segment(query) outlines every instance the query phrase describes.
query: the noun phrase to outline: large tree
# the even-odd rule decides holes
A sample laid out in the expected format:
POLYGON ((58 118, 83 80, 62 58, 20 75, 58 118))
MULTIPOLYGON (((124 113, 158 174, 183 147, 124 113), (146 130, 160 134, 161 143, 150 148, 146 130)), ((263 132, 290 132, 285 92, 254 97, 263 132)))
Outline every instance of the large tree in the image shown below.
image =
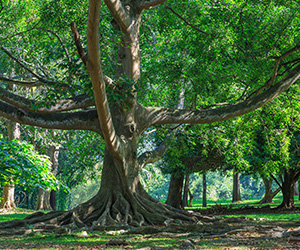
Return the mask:
MULTIPOLYGON (((203 3, 192 1, 179 2, 162 0, 89 0, 86 51, 80 40, 79 33, 74 22, 71 25, 78 54, 86 67, 90 77, 77 82, 75 91, 70 91, 71 95, 68 99, 38 103, 2 89, 0 93, 0 115, 16 122, 46 128, 70 130, 90 130, 99 134, 105 141, 105 152, 100 190, 95 197, 68 212, 52 213, 47 217, 52 223, 63 224, 74 223, 78 226, 90 225, 130 225, 163 224, 169 217, 187 221, 194 221, 192 217, 154 200, 144 190, 139 179, 139 172, 146 164, 156 161, 166 150, 167 145, 163 144, 154 150, 138 154, 138 142, 143 133, 151 126, 174 124, 200 124, 211 123, 228 119, 248 113, 262 106, 276 97, 299 79, 300 75, 299 60, 296 56, 300 47, 297 43, 295 33, 298 27, 295 23, 299 19, 296 8, 297 3, 292 1, 287 3, 268 1, 261 3, 254 1, 247 1, 243 4, 231 1, 203 3), (198 109, 178 109, 170 107, 149 107, 142 105, 145 95, 138 89, 147 90, 147 85, 142 85, 140 40, 143 39, 140 29, 143 19, 143 13, 152 23, 150 10, 161 5, 168 8, 158 8, 160 12, 170 11, 160 21, 162 31, 166 30, 166 24, 173 25, 173 21, 169 23, 167 17, 177 18, 196 33, 190 37, 188 48, 199 48, 194 36, 200 34, 210 38, 211 45, 200 42, 205 60, 198 60, 204 64, 212 63, 210 68, 194 68, 185 75, 199 91, 206 91, 205 95, 197 94, 194 101, 200 98, 198 109), (102 4, 111 12, 111 23, 116 30, 115 34, 119 36, 118 45, 112 44, 111 51, 112 56, 118 51, 112 79, 104 75, 102 69, 109 57, 101 58, 101 49, 107 56, 107 48, 101 48, 100 43, 105 30, 99 36, 99 27, 106 19, 100 16, 102 4), (171 8, 175 2, 177 6, 188 7, 187 11, 194 9, 204 13, 197 27, 171 8), (209 95, 214 95, 213 100, 220 96, 221 103, 204 108, 203 104, 211 104, 201 100, 209 95), (87 82, 92 84, 92 96, 85 88, 83 93, 78 84, 88 86, 87 82), (210 52, 216 43, 221 46, 217 53, 210 52), (191 78, 191 73, 205 75, 203 78, 191 78), (220 65, 217 60, 223 57, 227 57, 220 65), (233 97, 235 92, 241 95, 234 101, 233 97), (227 69, 222 74, 217 72, 223 67, 227 69), (231 84, 225 88, 221 80, 231 84), (228 103, 225 98, 227 89, 229 92, 228 103), (248 61, 251 66, 243 70, 248 61), (210 29, 209 25, 214 25, 215 31, 210 29), (210 86, 215 78, 217 84, 210 86), (223 46, 226 40, 230 47, 223 46), (265 40, 260 36, 265 32, 265 40), (229 16, 221 15, 225 11, 229 16), (213 92, 222 92, 219 96, 213 92), (277 25, 281 25, 281 29, 277 29, 277 25), (253 39, 254 34, 259 37, 253 39), (195 79, 203 82, 194 82, 195 79), (231 58, 234 62, 229 64, 231 58)), ((69 90, 69 85, 77 76, 70 71, 61 81, 51 78, 51 74, 36 68, 32 69, 35 65, 26 63, 14 55, 15 47, 2 46, 1 51, 30 73, 34 79, 30 81, 23 78, 10 79, 3 73, 0 80, 8 84, 45 85, 60 89, 69 90)), ((181 58, 201 57, 200 52, 193 54, 191 50, 181 53, 172 48, 172 54, 181 58)), ((69 66, 72 62, 68 50, 57 33, 48 31, 58 39, 69 61, 69 66)), ((186 66, 190 61, 182 61, 175 67, 186 66)), ((61 7, 63 1, 57 1, 57 6, 61 7)), ((55 22, 49 20, 50 29, 55 22)), ((26 223, 34 223, 27 218, 26 223)), ((191 19, 197 22, 196 15, 191 19)))

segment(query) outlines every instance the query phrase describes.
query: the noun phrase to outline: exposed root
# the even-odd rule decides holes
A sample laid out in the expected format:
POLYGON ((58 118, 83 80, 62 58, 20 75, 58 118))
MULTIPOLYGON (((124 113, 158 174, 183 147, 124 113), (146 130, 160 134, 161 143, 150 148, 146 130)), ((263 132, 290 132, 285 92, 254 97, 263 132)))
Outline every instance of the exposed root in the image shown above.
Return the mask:
POLYGON ((128 194, 124 195, 120 192, 112 192, 114 193, 102 192, 87 202, 78 206, 70 211, 62 211, 50 212, 46 214, 38 212, 28 216, 22 220, 16 220, 4 223, 0 223, 0 230, 16 228, 53 230, 55 228, 67 228, 71 230, 78 230, 83 228, 85 230, 101 230, 117 228, 145 227, 178 225, 191 224, 196 224, 202 216, 190 213, 183 210, 175 209, 167 205, 151 199, 147 196, 136 194, 128 194))

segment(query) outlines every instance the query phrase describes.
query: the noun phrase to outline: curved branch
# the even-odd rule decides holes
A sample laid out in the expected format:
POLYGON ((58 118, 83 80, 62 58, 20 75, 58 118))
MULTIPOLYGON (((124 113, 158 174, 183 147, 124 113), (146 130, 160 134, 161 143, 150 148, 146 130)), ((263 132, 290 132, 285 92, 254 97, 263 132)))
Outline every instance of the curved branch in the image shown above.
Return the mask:
POLYGON ((240 103, 224 107, 214 109, 204 110, 182 110, 166 108, 147 108, 149 113, 148 123, 148 127, 157 124, 202 124, 211 123, 228 119, 242 115, 250 112, 264 105, 270 101, 275 98, 281 93, 287 89, 300 78, 300 65, 299 65, 294 69, 284 78, 276 84, 271 87, 262 93, 250 99, 244 101, 240 103))
MULTIPOLYGON (((106 144, 106 146, 112 156, 118 160, 122 160, 121 149, 122 144, 120 139, 117 135, 114 127, 107 98, 106 92, 106 88, 104 78, 102 72, 100 61, 99 29, 99 21, 100 13, 101 1, 97 0, 90 0, 90 3, 88 17, 87 33, 88 51, 88 56, 87 67, 90 74, 94 92, 96 106, 101 127, 106 144)), ((108 1, 111 2, 117 2, 115 1, 108 1)))
POLYGON ((37 87, 43 85, 44 85, 44 83, 38 80, 36 81, 29 81, 17 80, 6 77, 2 75, 0 75, 0 81, 3 82, 10 84, 19 85, 17 86, 32 87, 37 87))
MULTIPOLYGON (((44 85, 51 86, 58 86, 61 88, 68 89, 72 88, 67 84, 64 84, 59 82, 53 81, 52 81, 45 79, 41 76, 37 74, 23 63, 9 52, 9 51, 2 47, 0 47, 0 51, 1 50, 6 54, 12 59, 16 62, 23 68, 39 80, 40 83, 41 81, 44 85)), ((22 82, 23 81, 19 81, 19 86, 22 82)), ((29 86, 34 87, 33 86, 33 84, 29 86)), ((8 78, 5 79, 8 80, 8 78)), ((39 86, 43 84, 38 85, 39 86)), ((26 85, 28 86, 30 85, 26 85)))
MULTIPOLYGON (((157 161, 166 153, 170 146, 170 142, 176 133, 179 127, 180 126, 173 126, 170 130, 166 137, 165 137, 163 142, 156 148, 152 151, 148 151, 143 153, 142 155, 138 157, 139 168, 140 170, 146 166, 147 164, 156 162, 157 161)), ((185 90, 182 88, 181 92, 179 96, 179 102, 177 108, 179 109, 183 109, 184 105, 184 96, 185 90)))
POLYGON ((4 102, 0 101, 0 115, 10 120, 23 124, 45 128, 53 129, 72 130, 90 130, 101 134, 101 129, 99 128, 99 124, 96 110, 89 111, 69 113, 62 113, 42 114, 24 110, 13 106, 4 102))
POLYGON ((70 62, 72 61, 67 48, 62 39, 57 33, 51 30, 47 29, 45 30, 44 28, 40 28, 38 29, 44 30, 50 33, 56 37, 61 45, 67 58, 68 58, 69 63, 70 62))
POLYGON ((55 104, 49 103, 42 103, 12 93, 2 88, 1 88, 0 95, 0 99, 7 103, 19 108, 29 111, 40 113, 54 113, 58 112, 75 110, 77 109, 90 107, 95 105, 92 97, 85 95, 80 95, 70 98, 56 101, 55 104))
POLYGON ((145 0, 140 4, 140 8, 143 10, 144 9, 151 9, 158 6, 159 5, 167 1, 165 0, 145 0))
POLYGON ((104 1, 111 13, 113 17, 123 31, 125 31, 130 25, 132 21, 122 3, 120 0, 104 0, 104 1))

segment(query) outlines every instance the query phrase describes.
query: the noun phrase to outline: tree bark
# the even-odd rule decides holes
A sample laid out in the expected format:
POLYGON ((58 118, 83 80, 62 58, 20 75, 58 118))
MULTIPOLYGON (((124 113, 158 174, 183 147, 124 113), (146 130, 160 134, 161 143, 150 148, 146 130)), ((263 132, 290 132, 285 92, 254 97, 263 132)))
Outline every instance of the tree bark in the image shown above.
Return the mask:
MULTIPOLYGON (((55 191, 53 190, 44 190, 40 188, 38 193, 38 197, 37 202, 35 208, 35 210, 56 210, 55 191)), ((59 152, 58 148, 54 146, 50 146, 47 151, 47 154, 50 158, 50 160, 52 164, 51 168, 51 172, 55 177, 57 173, 58 164, 58 160, 59 152)))
POLYGON ((264 183, 265 189, 265 193, 263 198, 260 202, 259 200, 259 204, 272 203, 273 203, 273 198, 282 190, 279 188, 277 188, 273 193, 272 188, 272 179, 270 178, 262 177, 264 183))
POLYGON ((50 192, 41 188, 39 188, 38 197, 36 205, 35 210, 52 210, 50 204, 50 192))
POLYGON ((183 196, 183 207, 187 207, 189 205, 188 201, 189 191, 190 175, 191 174, 186 174, 185 179, 184 189, 183 196))
POLYGON ((283 198, 282 202, 279 206, 279 208, 287 208, 287 209, 295 207, 294 206, 294 202, 295 184, 296 182, 299 177, 300 171, 296 169, 289 169, 284 171, 284 178, 282 184, 282 190, 283 198))
POLYGON ((238 172, 234 172, 233 179, 233 197, 232 202, 237 202, 241 201, 240 188, 240 182, 239 178, 240 174, 238 172))
POLYGON ((204 173, 202 177, 203 177, 202 183, 203 187, 202 196, 202 205, 203 207, 207 207, 207 187, 206 174, 204 173))
POLYGON ((180 176, 175 176, 177 175, 173 174, 172 173, 169 188, 168 195, 166 203, 167 204, 171 206, 179 209, 183 209, 184 208, 182 198, 182 192, 184 176, 182 173, 180 176))

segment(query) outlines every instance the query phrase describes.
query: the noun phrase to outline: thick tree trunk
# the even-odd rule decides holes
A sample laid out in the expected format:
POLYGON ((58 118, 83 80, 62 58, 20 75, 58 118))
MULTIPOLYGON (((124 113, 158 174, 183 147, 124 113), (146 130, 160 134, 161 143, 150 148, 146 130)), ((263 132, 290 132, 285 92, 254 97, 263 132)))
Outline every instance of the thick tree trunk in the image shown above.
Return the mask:
POLYGON ((183 207, 182 194, 182 190, 183 186, 184 176, 183 174, 179 176, 172 174, 171 177, 169 188, 168 195, 166 203, 167 204, 175 208, 181 209, 185 208, 183 207))
POLYGON ((14 200, 15 189, 14 184, 6 184, 8 185, 4 186, 2 196, 0 205, 0 209, 6 210, 10 210, 16 208, 16 206, 14 200))
POLYGON ((262 178, 264 183, 265 189, 265 193, 263 198, 260 202, 259 200, 259 204, 271 203, 273 202, 273 198, 282 190, 279 188, 277 188, 273 193, 272 188, 272 181, 271 177, 270 179, 263 177, 262 178))
POLYGON ((202 198, 202 205, 203 207, 207 207, 207 187, 206 174, 203 174, 202 178, 203 177, 202 183, 203 187, 202 198))
POLYGON ((240 188, 240 182, 239 178, 240 174, 238 172, 234 172, 233 179, 233 197, 232 202, 237 202, 241 201, 240 188))
POLYGON ((299 173, 294 169, 288 169, 290 170, 285 170, 284 174, 284 178, 282 184, 282 188, 283 200, 281 204, 280 203, 279 208, 293 208, 294 206, 294 202, 295 184, 296 182, 299 177, 299 173))
POLYGON ((188 202, 189 190, 190 174, 186 174, 185 179, 184 189, 183 196, 183 207, 187 207, 189 204, 188 202))

